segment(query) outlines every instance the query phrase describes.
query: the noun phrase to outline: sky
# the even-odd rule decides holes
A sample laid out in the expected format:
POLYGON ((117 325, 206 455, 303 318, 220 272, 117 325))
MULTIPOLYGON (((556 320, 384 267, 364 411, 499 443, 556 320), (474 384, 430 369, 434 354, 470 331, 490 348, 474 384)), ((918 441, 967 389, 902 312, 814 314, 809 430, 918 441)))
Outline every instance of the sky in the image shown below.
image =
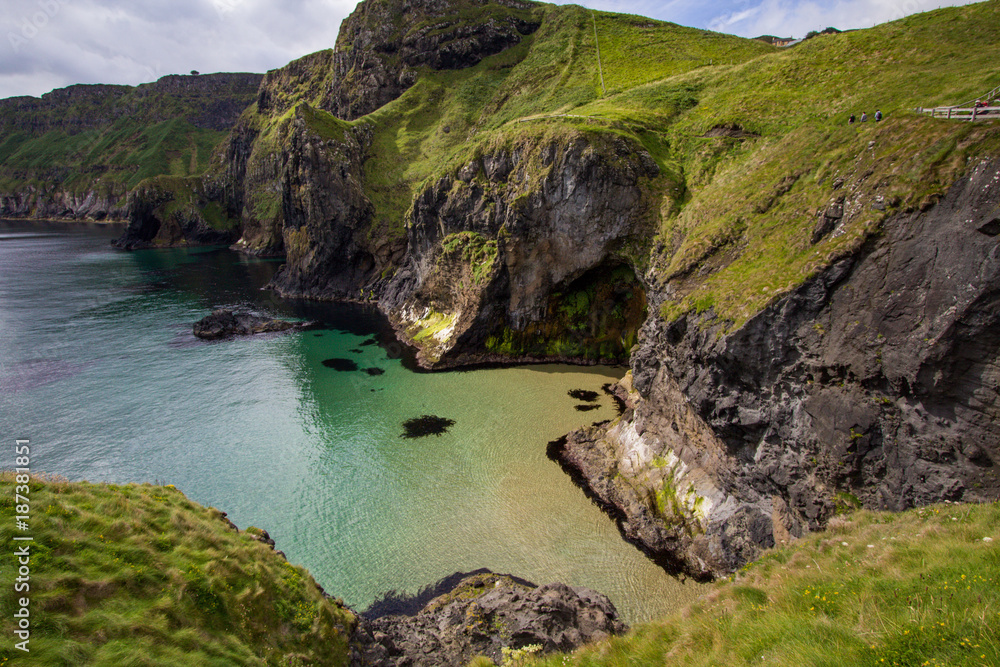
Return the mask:
MULTIPOLYGON (((53 89, 77 83, 111 83, 135 85, 155 80, 165 75, 191 72, 262 72, 282 66, 296 58, 334 45, 339 25, 357 3, 352 0, 100 0, 4 0, 0 20, 0 98, 22 95, 38 96, 53 89)), ((577 4, 601 10, 644 15, 689 26, 749 37, 768 35, 803 37, 809 30, 862 28, 943 6, 967 4, 969 0, 729 0, 712 3, 696 0, 579 0, 577 4)))

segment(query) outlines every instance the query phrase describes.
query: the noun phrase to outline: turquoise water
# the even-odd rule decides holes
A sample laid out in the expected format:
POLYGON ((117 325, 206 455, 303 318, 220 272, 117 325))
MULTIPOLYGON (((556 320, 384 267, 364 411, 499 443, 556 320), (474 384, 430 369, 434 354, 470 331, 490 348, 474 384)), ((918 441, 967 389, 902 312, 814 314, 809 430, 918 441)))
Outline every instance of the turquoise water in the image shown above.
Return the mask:
POLYGON ((670 578, 622 540, 616 528, 545 455, 545 443, 580 425, 614 416, 613 404, 601 393, 599 410, 580 412, 568 389, 595 389, 621 375, 620 369, 544 366, 429 374, 409 371, 389 340, 382 317, 359 307, 283 301, 260 289, 278 267, 277 262, 252 260, 222 249, 115 251, 107 243, 118 230, 40 224, 0 223, 0 421, 5 439, 31 438, 34 469, 90 481, 172 483, 197 502, 223 509, 237 525, 265 527, 292 562, 304 565, 331 594, 362 610, 386 590, 415 591, 453 573, 485 567, 542 583, 558 580, 607 593, 630 623, 662 614, 693 598, 701 589, 670 578), (244 306, 279 316, 319 319, 327 326, 322 330, 208 343, 192 338, 190 324, 219 306, 244 306), (428 413, 456 421, 444 435, 402 439, 403 421, 428 413), (327 359, 350 359, 360 370, 343 372, 322 365, 327 359))

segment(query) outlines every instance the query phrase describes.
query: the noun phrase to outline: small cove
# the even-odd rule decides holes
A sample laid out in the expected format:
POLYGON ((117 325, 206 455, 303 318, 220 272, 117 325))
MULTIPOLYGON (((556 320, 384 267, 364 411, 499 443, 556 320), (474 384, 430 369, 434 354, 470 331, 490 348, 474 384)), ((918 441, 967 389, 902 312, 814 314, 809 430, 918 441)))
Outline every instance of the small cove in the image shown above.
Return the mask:
POLYGON ((389 589, 412 593, 458 571, 487 568, 541 583, 559 581, 593 588, 609 595, 630 623, 661 615, 696 597, 703 588, 670 578, 620 537, 617 529, 545 454, 546 443, 581 425, 615 416, 614 402, 599 389, 623 370, 550 365, 441 373, 415 373, 405 367, 396 347, 373 343, 387 340, 384 320, 371 310, 352 306, 284 301, 261 289, 280 263, 249 259, 223 249, 182 249, 118 252, 107 245, 116 230, 40 224, 0 223, 0 420, 19 437, 32 438, 37 468, 75 480, 172 483, 197 502, 222 508, 241 529, 251 524, 267 529, 292 562, 304 565, 329 592, 361 611, 389 589), (250 308, 277 316, 321 320, 324 329, 209 343, 192 338, 191 324, 219 306, 250 308), (427 415, 449 422, 440 433, 404 438, 404 423, 427 415), (599 394, 582 412, 574 390, 599 394))

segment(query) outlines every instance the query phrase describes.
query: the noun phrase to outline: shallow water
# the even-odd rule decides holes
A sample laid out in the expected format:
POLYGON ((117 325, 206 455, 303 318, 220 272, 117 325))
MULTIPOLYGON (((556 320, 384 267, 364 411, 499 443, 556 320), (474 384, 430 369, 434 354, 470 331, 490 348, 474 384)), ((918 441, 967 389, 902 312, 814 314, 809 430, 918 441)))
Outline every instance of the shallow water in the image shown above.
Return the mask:
POLYGON ((427 374, 406 369, 395 346, 370 344, 373 335, 388 341, 382 317, 358 307, 283 301, 260 289, 278 267, 278 262, 251 260, 222 249, 115 251, 107 243, 117 230, 0 222, 0 418, 6 438, 31 438, 34 469, 90 481, 172 483, 197 502, 222 508, 238 526, 265 527, 292 562, 304 565, 331 594, 362 610, 388 589, 413 592, 455 572, 486 568, 543 583, 561 581, 606 592, 630 623, 660 615, 695 597, 701 588, 669 577, 621 538, 616 528, 545 454, 546 443, 581 425, 613 417, 614 403, 600 392, 597 410, 582 412, 569 390, 595 390, 621 375, 621 369, 542 366, 427 374), (215 307, 240 305, 278 316, 320 319, 327 329, 208 343, 191 337, 191 324, 215 307), (403 422, 427 414, 455 421, 443 434, 404 439, 403 422), (323 365, 329 359, 350 360, 359 370, 339 370, 323 365))

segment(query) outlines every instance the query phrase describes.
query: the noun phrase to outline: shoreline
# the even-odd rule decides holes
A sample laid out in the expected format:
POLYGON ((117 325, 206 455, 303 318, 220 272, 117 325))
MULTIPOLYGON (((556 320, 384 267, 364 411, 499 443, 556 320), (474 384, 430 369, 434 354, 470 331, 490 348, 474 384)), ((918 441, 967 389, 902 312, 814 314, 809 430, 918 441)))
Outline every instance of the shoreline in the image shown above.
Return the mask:
POLYGON ((45 218, 23 217, 0 217, 0 223, 15 223, 36 224, 38 223, 68 225, 87 226, 110 227, 120 226, 124 228, 128 225, 128 220, 106 219, 102 220, 70 218, 45 218))

